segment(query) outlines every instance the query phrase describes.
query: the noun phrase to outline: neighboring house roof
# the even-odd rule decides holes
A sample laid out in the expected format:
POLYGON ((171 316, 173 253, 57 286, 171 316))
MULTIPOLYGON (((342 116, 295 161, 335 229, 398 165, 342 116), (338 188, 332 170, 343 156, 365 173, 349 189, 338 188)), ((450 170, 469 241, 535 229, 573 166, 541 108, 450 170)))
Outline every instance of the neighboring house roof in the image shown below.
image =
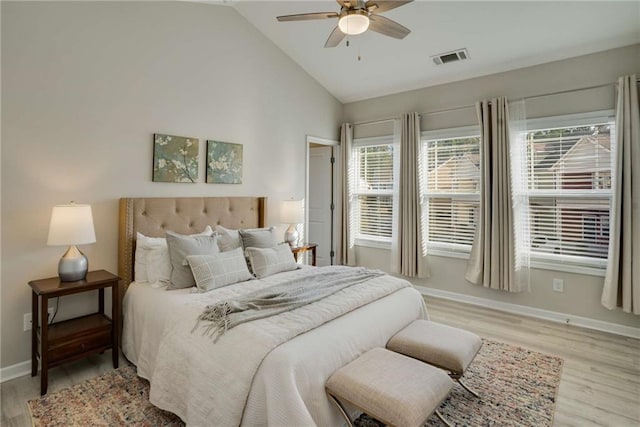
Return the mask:
MULTIPOLYGON (((584 151, 581 155, 580 150, 581 147, 588 146, 588 151, 595 150, 595 159, 596 155, 599 159, 604 153, 607 157, 606 159, 601 159, 600 165, 606 169, 610 168, 610 161, 608 161, 610 157, 610 150, 602 145, 599 137, 583 137, 567 151, 564 155, 551 169, 555 169, 560 165, 568 166, 570 160, 577 152, 577 158, 579 163, 583 163, 584 159, 580 156, 584 156, 584 151)), ((575 163, 576 159, 573 159, 573 163, 575 163)), ((575 168, 574 164, 571 168, 575 168)))
POLYGON ((455 162, 459 162, 463 160, 467 161, 468 163, 476 169, 479 170, 479 154, 465 154, 453 156, 448 159, 444 162, 439 165, 436 169, 431 171, 430 174, 435 174, 439 170, 445 167, 449 167, 455 162))
POLYGON ((598 148, 603 149, 609 152, 611 144, 609 136, 585 136, 577 140, 566 140, 555 142, 550 142, 545 145, 545 150, 548 154, 534 166, 537 169, 553 169, 561 160, 563 161, 571 155, 575 148, 581 145, 588 144, 597 145, 598 148))

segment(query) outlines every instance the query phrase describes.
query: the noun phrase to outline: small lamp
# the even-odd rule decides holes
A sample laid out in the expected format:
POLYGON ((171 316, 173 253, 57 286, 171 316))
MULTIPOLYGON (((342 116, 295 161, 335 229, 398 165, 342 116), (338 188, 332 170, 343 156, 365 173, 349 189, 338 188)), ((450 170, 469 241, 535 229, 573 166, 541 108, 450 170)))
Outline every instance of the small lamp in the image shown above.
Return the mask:
POLYGON ((303 210, 303 201, 289 200, 291 201, 283 201, 281 205, 281 221, 284 223, 290 224, 284 235, 284 239, 291 246, 296 246, 299 238, 299 234, 296 228, 296 225, 302 223, 304 219, 303 210))
POLYGON ((88 262, 87 257, 75 246, 78 245, 94 243, 96 241, 91 209, 91 205, 81 205, 72 203, 68 205, 58 205, 53 208, 51 218, 47 243, 50 246, 69 246, 69 248, 60 260, 58 266, 58 274, 62 282, 85 280, 88 269, 88 262))

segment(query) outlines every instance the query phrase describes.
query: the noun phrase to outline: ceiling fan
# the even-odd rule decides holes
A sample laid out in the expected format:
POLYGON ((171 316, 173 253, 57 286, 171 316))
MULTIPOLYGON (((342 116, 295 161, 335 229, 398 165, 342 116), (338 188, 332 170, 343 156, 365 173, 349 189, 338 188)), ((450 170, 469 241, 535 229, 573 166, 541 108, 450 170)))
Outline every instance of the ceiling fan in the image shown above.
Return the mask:
POLYGON ((277 16, 279 22, 338 18, 338 24, 331 33, 325 44, 325 48, 337 46, 346 35, 355 35, 363 33, 368 29, 393 38, 402 39, 409 34, 410 30, 398 23, 378 14, 404 5, 414 0, 365 0, 336 0, 341 7, 340 12, 324 12, 277 16))

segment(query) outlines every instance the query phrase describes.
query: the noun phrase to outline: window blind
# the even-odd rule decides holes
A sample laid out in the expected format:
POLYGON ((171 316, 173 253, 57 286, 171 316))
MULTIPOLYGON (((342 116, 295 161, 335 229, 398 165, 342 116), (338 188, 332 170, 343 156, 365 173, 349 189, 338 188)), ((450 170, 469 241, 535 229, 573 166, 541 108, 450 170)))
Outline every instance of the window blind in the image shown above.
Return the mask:
POLYGON ((530 246, 532 255, 571 263, 604 266, 608 253, 610 218, 610 207, 612 191, 612 122, 596 122, 586 125, 531 130, 526 133, 526 177, 529 206, 530 246))
POLYGON ((390 241, 392 234, 394 171, 393 144, 379 144, 375 145, 358 146, 354 148, 354 163, 356 167, 354 179, 354 214, 356 234, 356 238, 390 241))
POLYGON ((478 217, 480 172, 479 146, 480 136, 465 137, 441 139, 423 140, 421 146, 420 184, 423 197, 422 221, 429 245, 447 248, 456 248, 468 251, 472 244, 478 217))

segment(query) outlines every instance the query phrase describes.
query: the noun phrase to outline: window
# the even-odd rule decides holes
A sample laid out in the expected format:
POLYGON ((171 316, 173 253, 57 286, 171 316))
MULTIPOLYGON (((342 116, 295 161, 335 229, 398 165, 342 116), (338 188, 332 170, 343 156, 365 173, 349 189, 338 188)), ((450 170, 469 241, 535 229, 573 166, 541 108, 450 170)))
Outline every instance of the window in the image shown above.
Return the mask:
POLYGON ((421 143, 420 186, 423 197, 422 212, 422 226, 425 233, 429 252, 441 255, 452 255, 457 252, 466 253, 470 252, 478 219, 480 172, 479 146, 480 140, 477 127, 452 129, 444 132, 424 132, 421 143))
POLYGON ((369 242, 377 242, 387 244, 391 243, 392 231, 394 179, 394 150, 392 137, 385 137, 381 138, 369 138, 354 141, 352 162, 353 166, 353 191, 352 212, 354 223, 355 237, 361 244, 364 239, 369 242))
POLYGON ((530 254, 533 261, 565 264, 603 269, 608 255, 610 205, 612 192, 612 143, 613 122, 610 116, 599 114, 535 120, 530 122, 526 137, 527 196, 529 202, 530 254))

